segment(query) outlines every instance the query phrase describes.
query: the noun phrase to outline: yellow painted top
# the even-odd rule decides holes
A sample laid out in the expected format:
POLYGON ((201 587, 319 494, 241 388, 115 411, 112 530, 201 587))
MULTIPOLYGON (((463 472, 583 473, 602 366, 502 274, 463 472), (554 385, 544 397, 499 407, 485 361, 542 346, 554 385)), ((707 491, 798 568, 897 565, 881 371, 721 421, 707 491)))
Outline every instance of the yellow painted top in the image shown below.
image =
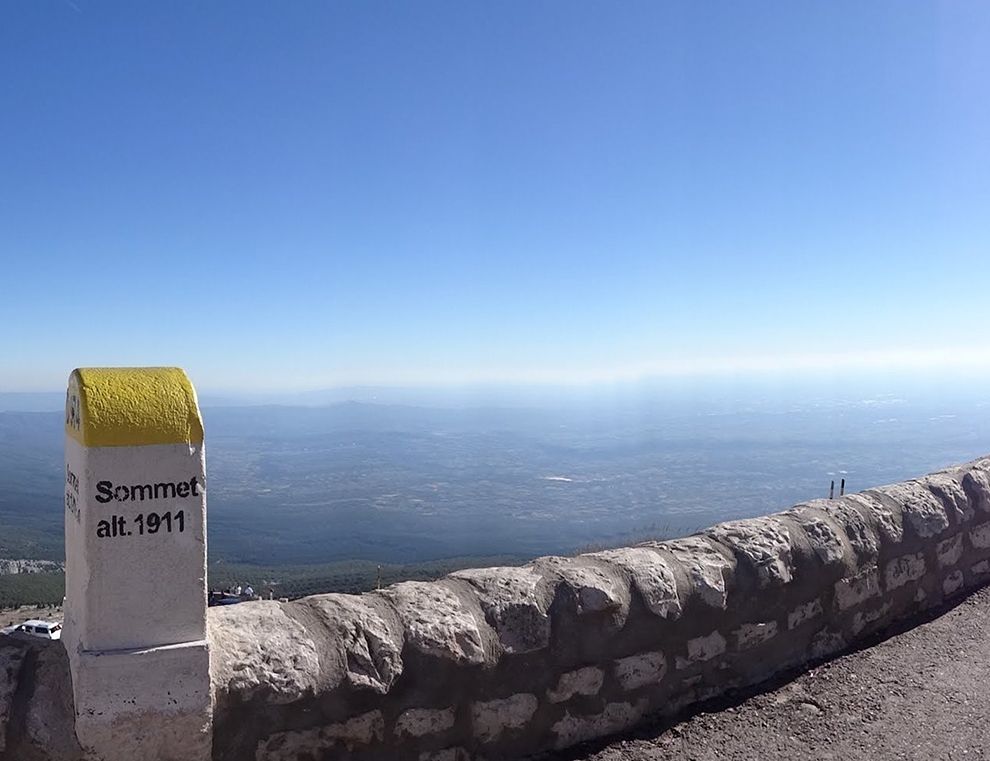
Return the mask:
POLYGON ((173 367, 151 367, 147 368, 80 368, 73 371, 69 378, 66 400, 66 433, 87 447, 132 446, 181 443, 202 444, 204 436, 202 420, 193 386, 182 369, 173 367))

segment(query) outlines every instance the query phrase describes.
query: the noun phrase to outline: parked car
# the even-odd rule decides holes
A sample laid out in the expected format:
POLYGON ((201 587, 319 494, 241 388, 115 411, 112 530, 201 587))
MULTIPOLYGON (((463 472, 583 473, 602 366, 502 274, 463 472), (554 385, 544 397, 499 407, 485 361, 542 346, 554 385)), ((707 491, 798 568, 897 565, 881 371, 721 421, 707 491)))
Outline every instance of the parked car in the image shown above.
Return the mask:
POLYGON ((208 597, 208 606, 222 606, 240 603, 245 601, 245 598, 238 594, 234 594, 230 592, 216 592, 210 591, 208 597))
POLYGON ((12 627, 7 627, 0 631, 1 634, 22 635, 26 635, 49 640, 58 640, 61 636, 62 627, 61 623, 36 620, 28 620, 19 625, 12 627))

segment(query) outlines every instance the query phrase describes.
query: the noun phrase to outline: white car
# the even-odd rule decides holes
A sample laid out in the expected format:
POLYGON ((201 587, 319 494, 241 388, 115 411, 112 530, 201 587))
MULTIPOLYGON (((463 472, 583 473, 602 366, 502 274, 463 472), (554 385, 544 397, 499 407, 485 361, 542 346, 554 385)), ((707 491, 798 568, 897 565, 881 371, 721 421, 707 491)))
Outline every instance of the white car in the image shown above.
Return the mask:
POLYGON ((62 624, 55 622, 50 622, 38 620, 28 620, 17 626, 4 628, 0 633, 14 635, 27 635, 49 640, 57 640, 61 638, 62 624))

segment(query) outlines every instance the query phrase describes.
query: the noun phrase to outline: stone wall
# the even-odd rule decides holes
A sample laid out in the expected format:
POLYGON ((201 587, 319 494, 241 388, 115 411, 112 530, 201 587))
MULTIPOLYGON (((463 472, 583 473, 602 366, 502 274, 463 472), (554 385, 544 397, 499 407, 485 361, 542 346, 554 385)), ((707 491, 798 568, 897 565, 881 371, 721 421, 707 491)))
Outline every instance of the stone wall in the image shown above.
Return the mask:
POLYGON ((267 602, 213 610, 211 618, 215 712, 214 758, 226 761, 301 761, 313 759, 390 759, 416 761, 513 758, 626 730, 649 716, 672 715, 692 704, 766 679, 779 671, 828 657, 894 623, 911 618, 990 581, 990 458, 921 478, 832 500, 816 500, 772 516, 720 524, 693 537, 577 556, 540 558, 523 567, 459 571, 435 583, 406 582, 366 595, 323 594, 286 604, 267 602))
POLYGON ((67 655, 60 643, 0 636, 0 761, 82 761, 83 757, 74 732, 71 684, 67 655))
MULTIPOLYGON (((216 761, 314 761, 318 759, 388 759, 416 761, 516 758, 625 730, 648 717, 671 716, 697 702, 761 681, 785 669, 826 658, 897 622, 908 621, 990 581, 990 462, 989 458, 918 479, 832 500, 812 501, 773 516, 721 524, 692 537, 566 558, 540 558, 523 567, 462 570, 434 583, 407 582, 365 595, 323 594, 289 603, 260 602, 210 610, 215 756, 216 761)), ((64 652, 58 646, 28 645, 0 637, 0 761, 79 761, 72 737, 64 652)))

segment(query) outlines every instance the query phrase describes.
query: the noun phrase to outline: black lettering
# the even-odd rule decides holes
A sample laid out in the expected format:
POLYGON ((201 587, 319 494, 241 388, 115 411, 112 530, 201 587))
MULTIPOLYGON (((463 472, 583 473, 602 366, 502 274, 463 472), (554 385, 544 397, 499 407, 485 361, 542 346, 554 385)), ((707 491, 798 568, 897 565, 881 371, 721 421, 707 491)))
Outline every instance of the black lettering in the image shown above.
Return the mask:
POLYGON ((95 499, 100 503, 105 504, 109 502, 113 499, 112 482, 108 481, 101 481, 97 483, 97 490, 98 494, 95 499))
POLYGON ((97 533, 98 538, 111 538, 111 532, 110 524, 107 520, 102 520, 98 522, 97 533))
POLYGON ((131 495, 131 499, 135 501, 139 500, 143 501, 146 499, 154 499, 153 495, 154 493, 153 488, 149 483, 144 485, 133 485, 130 487, 131 495))
MULTIPOLYGON (((188 482, 184 481, 176 483, 166 482, 160 482, 152 484, 115 485, 109 480, 99 481, 96 488, 97 492, 96 500, 101 504, 105 504, 115 500, 119 502, 183 498, 201 495, 200 484, 197 477, 193 477, 188 482)), ((68 479, 78 481, 77 477, 70 472, 68 479)))
POLYGON ((176 485, 172 483, 163 482, 154 484, 154 498, 159 499, 168 497, 175 498, 176 496, 176 485))
POLYGON ((78 477, 69 469, 67 464, 66 469, 66 481, 72 488, 74 492, 78 494, 79 490, 79 484, 78 477))

